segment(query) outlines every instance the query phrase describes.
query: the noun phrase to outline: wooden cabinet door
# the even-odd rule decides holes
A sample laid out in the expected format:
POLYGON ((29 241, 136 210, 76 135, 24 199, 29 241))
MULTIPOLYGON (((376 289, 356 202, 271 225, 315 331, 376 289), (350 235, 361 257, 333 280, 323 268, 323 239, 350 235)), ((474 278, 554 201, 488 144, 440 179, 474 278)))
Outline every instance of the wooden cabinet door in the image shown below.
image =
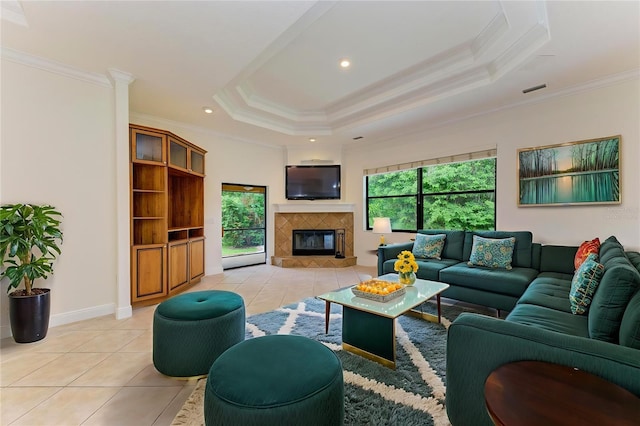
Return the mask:
POLYGON ((188 241, 184 240, 176 242, 169 243, 169 290, 170 292, 179 287, 189 282, 189 274, 188 270, 189 258, 188 248, 189 246, 188 241))
POLYGON ((200 176, 205 177, 205 155, 204 153, 194 149, 191 149, 189 154, 189 169, 190 173, 200 176))
POLYGON ((132 162, 141 163, 166 165, 166 135, 162 133, 145 130, 141 129, 131 128, 131 132, 130 136, 131 140, 131 158, 132 162))
POLYGON ((189 270, 190 280, 195 280, 201 278, 204 274, 204 266, 205 262, 204 249, 204 237, 190 240, 189 247, 189 263, 190 267, 189 270))
POLYGON ((173 138, 169 137, 169 167, 176 168, 185 171, 189 171, 189 148, 184 144, 173 138))
POLYGON ((185 172, 203 177, 205 174, 205 169, 204 160, 205 154, 203 151, 196 149, 192 146, 184 143, 174 138, 169 137, 169 167, 181 170, 185 172))
POLYGON ((167 295, 166 264, 166 246, 157 244, 156 245, 134 246, 132 250, 132 302, 147 300, 167 295))

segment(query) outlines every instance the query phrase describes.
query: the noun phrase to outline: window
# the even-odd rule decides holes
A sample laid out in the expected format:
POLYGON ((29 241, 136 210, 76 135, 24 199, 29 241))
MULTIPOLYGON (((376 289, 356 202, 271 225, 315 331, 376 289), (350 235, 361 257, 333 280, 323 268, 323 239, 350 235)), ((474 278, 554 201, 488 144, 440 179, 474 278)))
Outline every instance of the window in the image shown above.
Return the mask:
POLYGON ((468 230, 495 229, 495 202, 496 158, 485 158, 483 159, 439 164, 366 176, 367 229, 371 229, 374 217, 391 217, 392 230, 413 231, 420 229, 463 229, 468 230))

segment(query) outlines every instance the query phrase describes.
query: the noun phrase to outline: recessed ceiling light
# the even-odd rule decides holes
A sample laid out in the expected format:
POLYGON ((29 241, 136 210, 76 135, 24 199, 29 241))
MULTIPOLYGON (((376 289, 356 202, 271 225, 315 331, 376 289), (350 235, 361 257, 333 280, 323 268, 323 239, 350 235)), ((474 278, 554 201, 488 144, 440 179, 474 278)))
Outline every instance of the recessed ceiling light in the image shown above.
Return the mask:
POLYGON ((351 63, 349 59, 345 58, 342 58, 339 63, 341 68, 345 68, 345 69, 350 67, 351 63))
POLYGON ((213 113, 213 109, 210 107, 203 107, 203 111, 208 114, 212 114, 213 113))
POLYGON ((316 139, 314 138, 309 138, 309 142, 316 142, 316 139))

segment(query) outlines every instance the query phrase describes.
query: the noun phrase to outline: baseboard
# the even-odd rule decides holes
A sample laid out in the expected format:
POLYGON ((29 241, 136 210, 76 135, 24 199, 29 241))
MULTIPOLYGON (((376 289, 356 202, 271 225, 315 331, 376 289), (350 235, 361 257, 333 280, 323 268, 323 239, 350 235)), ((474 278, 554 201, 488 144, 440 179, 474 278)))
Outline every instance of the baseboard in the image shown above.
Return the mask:
POLYGON ((117 321, 118 320, 128 318, 132 316, 132 307, 133 306, 129 305, 128 306, 116 309, 116 313, 115 311, 117 321))
MULTIPOLYGON (((115 304, 111 303, 112 304, 107 304, 59 314, 51 315, 49 322, 49 328, 103 316, 113 314, 115 313, 115 304)), ((7 338, 12 336, 10 324, 0 326, 0 338, 7 338)), ((131 316, 131 307, 128 308, 130 312, 128 316, 131 316)), ((120 317, 125 318, 126 316, 120 317)))
POLYGON ((115 303, 107 304, 59 314, 51 315, 49 326, 54 327, 75 322, 89 319, 112 314, 115 314, 115 303))
POLYGON ((5 325, 7 326, 2 325, 4 326, 0 326, 0 338, 2 339, 7 338, 12 336, 11 328, 10 325, 5 325))

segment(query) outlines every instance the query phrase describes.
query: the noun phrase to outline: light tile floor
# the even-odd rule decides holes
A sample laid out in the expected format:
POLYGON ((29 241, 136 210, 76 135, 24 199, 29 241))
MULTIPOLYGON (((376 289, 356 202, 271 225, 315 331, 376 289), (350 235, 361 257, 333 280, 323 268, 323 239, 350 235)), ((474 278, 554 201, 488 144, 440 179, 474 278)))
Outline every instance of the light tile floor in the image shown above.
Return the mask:
MULTIPOLYGON (((164 376, 156 371, 152 363, 152 320, 155 306, 135 309, 131 318, 120 320, 107 316, 51 328, 46 338, 39 342, 28 344, 16 344, 11 338, 0 340, 0 425, 62 425, 115 425, 120 426, 169 425, 195 386, 195 380, 178 380, 164 376)), ((290 269, 264 265, 226 271, 221 274, 205 277, 189 291, 216 289, 234 291, 244 298, 247 316, 272 310, 278 307, 343 287, 376 276, 376 268, 360 266, 331 269, 302 268, 290 269)))

